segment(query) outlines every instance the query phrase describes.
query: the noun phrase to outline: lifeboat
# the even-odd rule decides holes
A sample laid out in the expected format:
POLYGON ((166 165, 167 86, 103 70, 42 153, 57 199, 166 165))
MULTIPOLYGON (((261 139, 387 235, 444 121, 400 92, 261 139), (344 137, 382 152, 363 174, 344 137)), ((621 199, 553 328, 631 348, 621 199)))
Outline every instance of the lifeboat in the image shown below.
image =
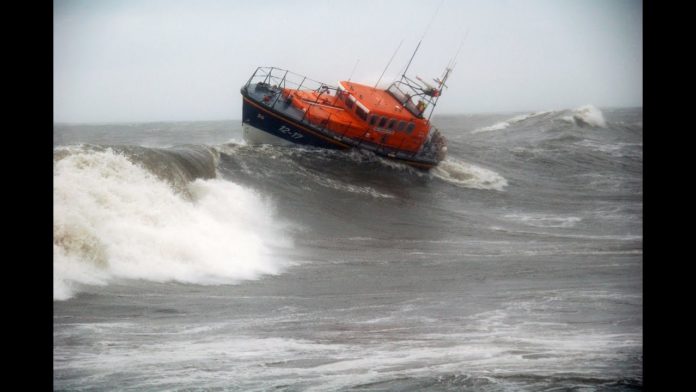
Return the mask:
POLYGON ((446 140, 436 128, 431 125, 430 120, 450 70, 446 68, 445 75, 440 79, 435 79, 437 86, 429 84, 418 77, 420 83, 403 75, 400 80, 393 82, 385 89, 349 81, 340 81, 335 85, 326 84, 286 70, 274 67, 258 67, 241 90, 243 98, 243 116, 242 121, 245 140, 250 144, 303 145, 342 150, 357 149, 371 152, 379 156, 407 164, 420 169, 428 170, 439 164, 446 156, 446 140))

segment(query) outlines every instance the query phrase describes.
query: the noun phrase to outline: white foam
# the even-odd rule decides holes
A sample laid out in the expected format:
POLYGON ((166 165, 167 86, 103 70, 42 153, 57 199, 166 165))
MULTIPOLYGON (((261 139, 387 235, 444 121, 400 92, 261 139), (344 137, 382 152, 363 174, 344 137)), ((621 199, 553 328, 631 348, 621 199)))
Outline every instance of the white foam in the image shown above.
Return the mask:
POLYGON ((323 177, 319 175, 309 174, 314 178, 316 182, 323 186, 341 191, 351 192, 352 193, 369 195, 375 198, 394 198, 395 196, 385 193, 380 192, 372 187, 366 186, 360 186, 347 183, 341 181, 323 177))
MULTIPOLYGON (((626 369, 613 369, 614 364, 630 355, 641 352, 643 334, 639 331, 618 333, 608 330, 574 327, 556 318, 555 307, 576 299, 622 300, 622 293, 601 292, 602 298, 593 298, 571 291, 549 291, 547 296, 504 303, 492 310, 465 316, 456 315, 463 329, 416 332, 422 328, 422 323, 413 332, 407 329, 414 325, 407 321, 396 334, 380 334, 387 331, 379 321, 374 324, 347 321, 342 326, 362 329, 366 335, 359 335, 358 342, 370 336, 385 336, 362 344, 345 344, 346 331, 325 332, 324 338, 311 340, 274 337, 261 337, 228 332, 233 325, 216 325, 221 331, 210 335, 201 334, 199 329, 182 330, 178 327, 136 323, 100 323, 96 330, 87 325, 76 328, 74 336, 89 334, 100 336, 100 350, 79 350, 67 354, 68 346, 57 347, 53 366, 59 371, 88 371, 108 375, 116 373, 130 373, 142 376, 155 367, 167 377, 146 377, 136 385, 142 389, 152 389, 154 385, 171 389, 171 385, 193 385, 210 389, 225 388, 233 378, 236 386, 245 390, 269 390, 280 385, 318 391, 349 389, 361 384, 411 377, 430 377, 460 372, 464 368, 468 374, 477 376, 488 375, 495 377, 507 374, 530 374, 551 375, 566 373, 568 369, 591 376, 609 373, 626 375, 626 369), (121 342, 118 337, 128 333, 149 334, 149 339, 134 347, 121 342), (161 339, 162 334, 176 332, 176 339, 161 339)), ((294 315, 296 321, 306 320, 306 315, 294 315)), ((630 300, 639 302, 639 297, 632 296, 630 300)), ((388 319, 387 325, 400 322, 388 319)))
POLYGON ((576 143, 575 144, 579 146, 588 148, 592 150, 608 154, 614 157, 635 156, 642 156, 642 143, 603 143, 596 141, 587 139, 576 143), (637 147, 641 147, 638 150, 637 147))
POLYGON ((517 214, 510 214, 503 216, 505 218, 521 222, 527 225, 535 227, 542 227, 565 228, 572 227, 582 219, 574 216, 567 217, 539 214, 523 214, 519 213, 517 214))
POLYGON ((160 282, 171 281, 204 284, 232 283, 245 279, 255 279, 261 275, 279 273, 287 263, 274 255, 274 248, 290 246, 290 242, 283 234, 283 230, 273 218, 272 206, 251 190, 230 182, 216 179, 195 181, 187 185, 192 201, 175 192, 170 186, 139 166, 113 151, 91 152, 74 152, 54 163, 54 299, 63 300, 72 297, 81 284, 106 284, 113 278, 143 279, 160 282))
POLYGON ((563 117, 562 119, 580 126, 588 125, 594 127, 607 128, 606 122, 601 111, 592 105, 585 105, 572 110, 572 115, 563 117))
POLYGON ((473 133, 477 133, 505 129, 512 125, 533 117, 550 113, 550 111, 542 111, 538 112, 534 112, 526 114, 516 116, 504 121, 495 124, 490 126, 477 129, 471 132, 473 133))
POLYGON ((438 166, 430 171, 436 177, 453 184, 469 188, 482 189, 489 189, 501 191, 508 185, 507 180, 494 171, 487 169, 468 163, 450 158, 445 158, 438 166))
POLYGON ((477 133, 490 131, 506 129, 510 126, 510 122, 508 121, 503 121, 490 126, 485 127, 477 129, 471 132, 473 133, 477 133))
POLYGON ((240 146, 247 146, 247 143, 245 139, 243 138, 238 138, 234 137, 222 144, 224 145, 228 144, 232 144, 240 146))
MULTIPOLYGON (((605 128, 607 127, 603 114, 599 109, 592 105, 588 104, 571 110, 570 114, 559 118, 569 123, 581 126, 587 126, 605 128)), ((548 110, 519 115, 498 123, 486 127, 475 129, 472 134, 506 129, 510 126, 535 117, 552 113, 559 116, 562 113, 567 113, 567 110, 555 110, 557 111, 548 110)))

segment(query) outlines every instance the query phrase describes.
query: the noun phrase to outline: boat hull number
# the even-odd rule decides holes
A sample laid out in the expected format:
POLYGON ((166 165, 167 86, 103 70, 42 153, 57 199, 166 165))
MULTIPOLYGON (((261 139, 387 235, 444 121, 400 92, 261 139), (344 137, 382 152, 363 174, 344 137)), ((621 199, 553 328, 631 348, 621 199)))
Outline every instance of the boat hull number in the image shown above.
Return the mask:
POLYGON ((279 128, 279 132, 280 132, 294 139, 298 139, 303 137, 303 135, 299 133, 292 130, 284 125, 279 128))

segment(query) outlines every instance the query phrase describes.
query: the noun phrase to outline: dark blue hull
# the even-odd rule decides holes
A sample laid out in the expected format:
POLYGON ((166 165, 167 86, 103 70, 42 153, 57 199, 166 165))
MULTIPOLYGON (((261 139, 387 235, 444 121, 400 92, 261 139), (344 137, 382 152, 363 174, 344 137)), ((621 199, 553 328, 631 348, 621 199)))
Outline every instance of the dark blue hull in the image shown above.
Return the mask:
POLYGON ((332 140, 324 135, 320 135, 306 126, 301 124, 296 120, 277 112, 272 112, 262 106, 265 104, 258 104, 244 97, 243 102, 243 122, 257 129, 284 140, 292 143, 323 148, 336 149, 345 149, 350 147, 342 143, 332 140))

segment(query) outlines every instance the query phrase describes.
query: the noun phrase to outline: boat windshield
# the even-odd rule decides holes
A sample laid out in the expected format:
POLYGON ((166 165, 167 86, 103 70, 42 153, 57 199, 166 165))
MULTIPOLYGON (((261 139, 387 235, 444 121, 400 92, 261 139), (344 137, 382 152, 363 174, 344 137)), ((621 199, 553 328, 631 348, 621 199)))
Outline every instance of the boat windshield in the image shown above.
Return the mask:
MULTIPOLYGON (((413 114, 417 116, 421 116, 424 110, 419 110, 418 106, 414 103, 412 99, 412 95, 404 91, 397 83, 393 83, 387 90, 398 102, 413 114)), ((401 87, 406 87, 405 85, 401 87)))

